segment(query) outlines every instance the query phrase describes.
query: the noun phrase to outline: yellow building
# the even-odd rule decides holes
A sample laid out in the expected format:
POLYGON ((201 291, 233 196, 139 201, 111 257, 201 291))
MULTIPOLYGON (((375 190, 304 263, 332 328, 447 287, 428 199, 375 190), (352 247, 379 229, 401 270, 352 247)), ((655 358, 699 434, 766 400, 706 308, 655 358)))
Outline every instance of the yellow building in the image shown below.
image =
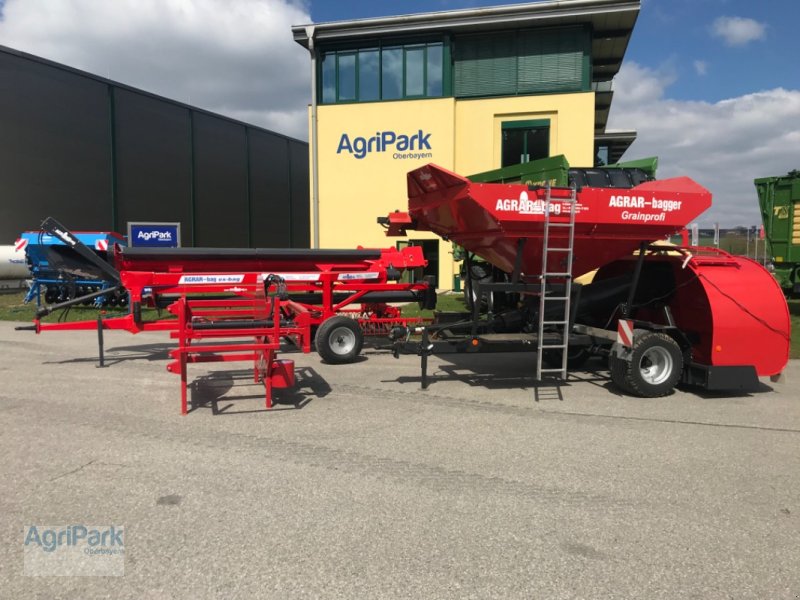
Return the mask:
MULTIPOLYGON (((486 8, 294 26, 294 39, 311 51, 313 102, 309 112, 311 167, 311 238, 313 247, 384 247, 397 241, 385 237, 375 218, 407 207, 405 176, 413 168, 432 162, 464 176, 563 153, 572 166, 593 166, 601 156, 606 161, 616 161, 636 136, 633 132, 605 132, 612 95, 611 80, 618 71, 640 8, 639 0, 561 0, 486 8)), ((422 245, 430 264, 426 274, 437 275, 439 288, 450 288, 459 267, 453 260, 451 245, 432 234, 417 233, 407 243, 422 245)))

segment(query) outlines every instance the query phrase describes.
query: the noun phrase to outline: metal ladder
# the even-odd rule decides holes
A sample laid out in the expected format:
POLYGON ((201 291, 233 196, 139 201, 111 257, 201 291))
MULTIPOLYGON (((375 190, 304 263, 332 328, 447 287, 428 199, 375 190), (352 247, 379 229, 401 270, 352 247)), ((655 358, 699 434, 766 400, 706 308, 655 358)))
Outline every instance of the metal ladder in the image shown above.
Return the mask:
MULTIPOLYGON (((544 224, 542 257, 541 286, 538 321, 538 337, 536 367, 536 377, 540 382, 544 373, 558 373, 562 379, 566 379, 567 375, 569 324, 571 309, 571 298, 573 253, 576 207, 576 190, 573 185, 569 199, 558 199, 559 204, 568 203, 569 207, 568 222, 551 220, 551 186, 547 184, 544 205, 544 224), (543 356, 547 350, 562 350, 561 368, 543 368, 543 356), (555 326, 561 333, 561 342, 556 344, 544 344, 544 331, 546 326, 555 326), (558 320, 546 320, 546 306, 560 302, 563 308, 562 318, 558 320), (548 285, 551 279, 564 280, 564 296, 548 296, 548 285), (566 246, 552 246, 551 232, 557 228, 567 229, 566 246), (564 266, 555 271, 552 265, 553 259, 559 255, 563 260, 557 263, 564 266)), ((560 235, 558 239, 564 240, 560 235)))

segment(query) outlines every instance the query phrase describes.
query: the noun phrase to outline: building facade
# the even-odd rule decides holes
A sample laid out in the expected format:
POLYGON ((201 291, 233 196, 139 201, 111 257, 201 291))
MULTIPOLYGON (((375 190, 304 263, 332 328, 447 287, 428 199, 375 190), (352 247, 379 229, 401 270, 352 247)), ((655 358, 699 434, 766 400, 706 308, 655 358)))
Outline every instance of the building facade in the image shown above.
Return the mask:
MULTIPOLYGON (((430 161, 465 176, 562 153, 573 166, 594 166, 599 155, 616 160, 632 140, 630 132, 616 137, 605 130, 612 95, 610 82, 618 70, 639 10, 639 0, 570 0, 374 19, 293 26, 294 40, 310 50, 316 76, 314 102, 310 108, 311 196, 311 241, 321 247, 384 246, 391 243, 376 224, 376 218, 407 207, 405 176, 407 172, 430 161)), ((440 289, 451 287, 456 270, 450 245, 433 234, 415 233, 413 238, 399 242, 422 245, 440 289)))

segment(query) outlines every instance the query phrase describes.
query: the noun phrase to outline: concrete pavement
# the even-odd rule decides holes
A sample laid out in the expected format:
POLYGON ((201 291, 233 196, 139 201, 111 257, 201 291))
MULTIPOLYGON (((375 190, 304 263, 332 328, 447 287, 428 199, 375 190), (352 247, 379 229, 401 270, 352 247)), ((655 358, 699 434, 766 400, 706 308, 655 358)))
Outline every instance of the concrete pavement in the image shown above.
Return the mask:
POLYGON ((12 323, 0 323, 0 427, 0 533, 0 597, 243 598, 261 597, 588 598, 799 598, 800 582, 800 362, 791 362, 785 383, 763 385, 758 393, 733 398, 680 391, 664 399, 648 400, 618 395, 599 360, 560 387, 534 385, 532 355, 458 356, 432 359, 433 384, 421 392, 417 357, 394 359, 386 351, 366 351, 362 362, 341 366, 322 365, 317 355, 295 355, 300 385, 271 412, 263 411, 263 393, 240 363, 218 370, 190 366, 197 408, 186 417, 179 416, 179 379, 166 371, 167 334, 106 333, 108 368, 96 369, 96 335, 91 332, 34 334, 14 331, 12 323), (124 577, 23 577, 22 538, 25 525, 75 523, 124 525, 126 554, 124 577))

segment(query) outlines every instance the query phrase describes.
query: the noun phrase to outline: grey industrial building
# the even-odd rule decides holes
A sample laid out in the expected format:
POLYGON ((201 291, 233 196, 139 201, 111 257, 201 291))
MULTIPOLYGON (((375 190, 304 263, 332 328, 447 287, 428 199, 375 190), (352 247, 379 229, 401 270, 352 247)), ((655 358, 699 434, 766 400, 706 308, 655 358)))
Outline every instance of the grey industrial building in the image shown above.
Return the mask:
POLYGON ((288 137, 9 48, 0 46, 0 244, 12 243, 21 231, 35 229, 46 216, 53 216, 72 229, 126 232, 128 221, 181 222, 183 245, 217 247, 308 247, 309 241, 308 143, 288 137))

